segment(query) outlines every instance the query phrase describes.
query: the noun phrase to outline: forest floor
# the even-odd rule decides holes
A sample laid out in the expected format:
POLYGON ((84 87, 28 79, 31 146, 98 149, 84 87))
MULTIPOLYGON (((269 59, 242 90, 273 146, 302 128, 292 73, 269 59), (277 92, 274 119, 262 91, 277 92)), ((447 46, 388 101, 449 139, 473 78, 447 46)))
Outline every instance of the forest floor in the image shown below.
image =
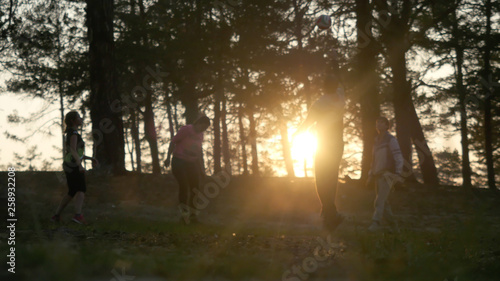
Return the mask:
MULTIPOLYGON (((15 274, 10 273, 5 261, 13 245, 8 245, 9 231, 0 233, 0 248, 3 258, 0 280, 71 280, 112 281, 210 280, 500 280, 500 200, 486 190, 476 190, 477 199, 460 187, 427 186, 415 184, 398 187, 392 195, 393 209, 398 218, 400 231, 392 231, 388 228, 372 233, 367 231, 373 208, 374 191, 351 182, 340 185, 338 195, 338 209, 348 217, 331 235, 322 230, 319 215, 320 206, 315 192, 313 179, 226 177, 205 186, 199 224, 182 225, 177 209, 177 186, 171 175, 131 175, 115 177, 88 174, 84 213, 89 225, 79 225, 70 221, 73 211, 73 203, 64 211, 61 224, 51 223, 50 218, 67 189, 65 183, 59 172, 17 172, 16 177, 15 274)), ((0 219, 7 223, 6 173, 0 173, 3 211, 0 219)))

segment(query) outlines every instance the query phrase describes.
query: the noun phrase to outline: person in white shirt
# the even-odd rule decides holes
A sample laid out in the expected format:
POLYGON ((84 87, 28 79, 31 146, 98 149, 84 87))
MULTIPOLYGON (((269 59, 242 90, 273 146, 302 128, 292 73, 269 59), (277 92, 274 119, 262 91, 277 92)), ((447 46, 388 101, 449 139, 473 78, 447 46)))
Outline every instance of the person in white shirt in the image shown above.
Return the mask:
POLYGON ((396 228, 397 226, 390 204, 389 196, 396 182, 402 181, 401 173, 403 168, 404 160, 397 139, 388 132, 390 128, 390 123, 388 119, 384 117, 379 117, 376 121, 376 127, 378 134, 375 140, 373 151, 373 159, 367 182, 369 184, 375 181, 376 185, 376 196, 374 204, 374 213, 372 218, 372 222, 368 229, 372 231, 380 229, 381 221, 383 219, 396 228))

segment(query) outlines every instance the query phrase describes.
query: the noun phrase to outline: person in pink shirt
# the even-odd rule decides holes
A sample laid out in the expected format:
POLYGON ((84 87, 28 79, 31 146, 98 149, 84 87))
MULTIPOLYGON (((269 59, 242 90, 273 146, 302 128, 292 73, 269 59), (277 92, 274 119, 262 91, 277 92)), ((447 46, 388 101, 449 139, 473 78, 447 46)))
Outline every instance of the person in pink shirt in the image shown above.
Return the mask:
POLYGON ((195 210, 193 202, 193 189, 198 189, 200 184, 200 177, 204 174, 203 167, 202 149, 203 135, 210 125, 210 119, 206 116, 202 116, 192 124, 181 127, 175 136, 173 137, 169 146, 167 158, 165 161, 165 167, 172 165, 172 172, 178 183, 179 187, 179 207, 182 218, 186 224, 197 221, 196 214, 192 211, 195 210))

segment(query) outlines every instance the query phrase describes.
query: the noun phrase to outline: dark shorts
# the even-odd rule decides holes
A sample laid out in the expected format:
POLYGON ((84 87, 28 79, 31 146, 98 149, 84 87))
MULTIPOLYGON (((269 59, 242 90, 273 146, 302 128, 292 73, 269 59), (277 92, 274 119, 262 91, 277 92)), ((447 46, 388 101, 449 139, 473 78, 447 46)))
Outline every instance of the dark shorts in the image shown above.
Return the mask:
POLYGON ((193 189, 199 189, 200 181, 200 170, 196 162, 190 162, 173 156, 172 161, 172 170, 173 174, 177 181, 179 186, 179 200, 181 204, 184 204, 194 209, 193 189))
POLYGON ((68 195, 72 197, 74 197, 75 194, 80 191, 84 193, 86 192, 86 190, 85 173, 80 172, 78 168, 76 167, 69 167, 68 165, 64 164, 63 163, 63 168, 66 176, 68 187, 68 195))

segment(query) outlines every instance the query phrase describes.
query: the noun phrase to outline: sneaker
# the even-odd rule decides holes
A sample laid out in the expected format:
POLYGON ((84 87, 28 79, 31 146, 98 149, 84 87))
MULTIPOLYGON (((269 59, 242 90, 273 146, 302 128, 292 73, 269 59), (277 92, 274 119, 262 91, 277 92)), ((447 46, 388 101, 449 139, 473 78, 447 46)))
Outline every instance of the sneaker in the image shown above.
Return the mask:
POLYGON ((380 223, 377 221, 373 221, 369 227, 368 226, 368 231, 373 232, 377 231, 381 229, 380 223))
POLYGON ((51 217, 51 221, 55 223, 59 223, 60 221, 60 215, 55 215, 51 217))
POLYGON ((344 216, 340 214, 336 213, 335 217, 329 219, 325 217, 324 220, 324 226, 327 230, 332 232, 333 231, 344 221, 344 216))
POLYGON ((82 224, 86 225, 87 223, 83 216, 84 215, 79 214, 81 215, 75 215, 72 219, 72 221, 78 223, 78 224, 82 224))

